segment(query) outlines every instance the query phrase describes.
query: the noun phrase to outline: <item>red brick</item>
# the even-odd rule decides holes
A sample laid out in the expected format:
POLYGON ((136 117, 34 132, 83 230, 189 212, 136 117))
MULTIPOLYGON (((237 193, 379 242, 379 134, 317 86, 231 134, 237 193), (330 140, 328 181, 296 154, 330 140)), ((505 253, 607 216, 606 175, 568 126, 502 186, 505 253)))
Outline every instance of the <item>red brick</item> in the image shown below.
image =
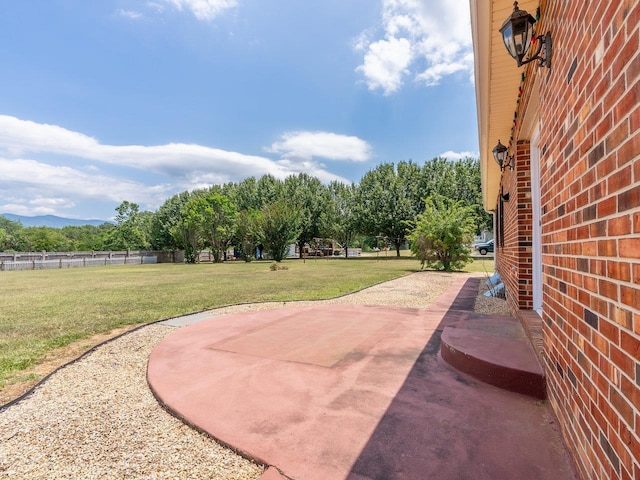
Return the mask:
POLYGON ((589 265, 589 272, 595 275, 606 276, 607 268, 607 262, 603 260, 597 260, 593 259, 595 260, 590 260, 589 265))
POLYGON ((598 327, 598 329, 602 334, 606 338, 612 343, 618 345, 620 344, 620 331, 619 326, 605 320, 600 320, 598 327))
POLYGON ((611 67, 612 75, 615 79, 625 68, 627 68, 630 61, 638 51, 638 35, 633 35, 626 41, 619 54, 613 63, 611 67))
MULTIPOLYGON (((611 85, 611 76, 609 71, 605 71, 599 78, 599 81, 593 93, 593 97, 596 99, 600 99, 604 98, 608 91, 611 85)), ((605 111, 609 111, 609 108, 606 108, 605 111)), ((600 139, 604 135, 599 135, 600 139)))
MULTIPOLYGON (((618 430, 614 432, 610 432, 607 438, 609 442, 620 462, 619 471, 620 469, 620 480, 634 480, 625 472, 633 468, 633 459, 626 448, 626 447, 619 437, 618 430)), ((615 477, 609 477, 614 479, 615 477)))
MULTIPOLYGON (((626 352, 633 358, 640 360, 640 340, 624 331, 621 331, 620 344, 621 348, 626 352)), ((632 377, 634 375, 629 375, 632 377)))
MULTIPOLYGON (((597 396, 608 396, 608 391, 610 384, 606 378, 597 370, 593 368, 591 375, 597 390, 597 396)), ((604 417, 603 417, 592 410, 591 414, 592 413, 599 424, 604 425, 605 421, 604 417)), ((599 368, 606 371, 607 367, 603 368, 602 362, 599 363, 599 368)), ((600 360, 604 356, 600 355, 600 360)))
POLYGON ((626 77, 627 75, 627 82, 633 82, 640 73, 640 53, 631 60, 627 66, 626 77))
MULTIPOLYGON (((634 480, 632 472, 632 470, 627 471, 626 467, 622 466, 620 474, 621 472, 620 480, 634 480)), ((631 464, 631 468, 633 468, 633 464, 631 464)))
POLYGON ((597 242, 593 241, 588 241, 590 242, 583 242, 582 247, 583 255, 588 256, 595 256, 597 253, 598 246, 597 242))
POLYGON ((623 372, 627 375, 633 377, 635 374, 635 363, 632 358, 622 351, 613 345, 610 345, 610 357, 612 362, 623 372))
POLYGON ((640 83, 637 82, 632 85, 629 85, 629 90, 616 104, 613 111, 613 120, 615 124, 628 116, 632 109, 636 107, 640 102, 640 83))
MULTIPOLYGON (((628 425, 634 425, 634 416, 633 407, 629 403, 615 388, 611 387, 609 397, 611 404, 614 408, 628 425)), ((613 425, 617 426, 617 422, 613 425)))
POLYGON ((608 220, 607 230, 609 236, 614 236, 627 235, 631 233, 631 215, 626 215, 624 216, 615 218, 608 220))
POLYGON ((628 136, 629 132, 629 125, 627 119, 624 119, 606 138, 606 151, 609 152, 613 150, 619 146, 628 136))
POLYGON ((624 142, 616 152, 617 158, 617 163, 619 167, 629 162, 637 157, 640 151, 640 133, 636 131, 636 133, 624 142))
POLYGON ((607 276, 612 279, 616 280, 625 281, 627 282, 631 280, 631 265, 625 262, 607 261, 607 276))
POLYGON ((629 306, 635 309, 637 309, 640 304, 640 289, 623 285, 620 285, 620 294, 621 300, 624 304, 629 306))
MULTIPOLYGON (((604 159, 600 160, 597 166, 597 175, 603 178, 611 172, 615 170, 619 166, 617 154, 615 152, 606 155, 604 159)), ((621 162, 620 166, 624 165, 621 162)))
MULTIPOLYGON (((640 188, 635 186, 627 190, 618 194, 618 211, 623 212, 640 206, 640 188)), ((639 144, 640 147, 640 141, 639 144)))
MULTIPOLYGON (((626 88, 626 84, 624 76, 620 76, 615 82, 613 86, 609 91, 604 98, 603 102, 604 111, 607 112, 615 106, 619 100, 621 92, 624 92, 626 88)), ((614 121, 614 119, 611 120, 614 121)))
POLYGON ((619 257, 629 258, 640 259, 640 238, 622 238, 618 240, 619 250, 619 257))
POLYGON ((615 197, 610 197, 598 203, 597 208, 597 214, 599 218, 602 218, 616 213, 617 209, 617 197, 613 196, 615 197))
POLYGON ((589 276, 584 276, 583 279, 583 284, 584 288, 591 292, 596 293, 598 293, 598 283, 596 279, 596 278, 589 276))
MULTIPOLYGON (((630 133, 632 134, 637 130, 640 128, 640 107, 638 107, 630 114, 629 119, 629 125, 630 133)), ((637 58, 640 59, 640 54, 638 54, 637 58)))
MULTIPOLYGON (((584 175, 582 176, 580 180, 581 184, 583 190, 586 190, 595 183, 595 170, 593 169, 589 169, 591 170, 586 171, 584 175)), ((586 203, 581 205, 577 205, 577 207, 583 207, 586 203)))
POLYGON ((612 194, 618 191, 623 189, 632 183, 632 166, 627 166, 626 168, 622 169, 610 176, 607 182, 608 194, 612 194))
POLYGON ((576 234, 575 237, 576 240, 583 240, 589 238, 589 227, 586 225, 582 225, 575 229, 576 234))
POLYGON ((631 311, 617 306, 611 305, 611 309, 609 315, 617 324, 629 330, 631 330, 633 326, 633 314, 631 311))
POLYGON ((594 131, 594 137, 598 139, 604 138, 609 131, 611 130, 613 122, 613 116, 610 112, 602 118, 600 122, 596 127, 594 131))
POLYGON ((629 31, 633 30, 640 22, 640 3, 635 2, 635 7, 631 8, 628 15, 626 20, 627 22, 627 27, 629 31))
POLYGON ((598 256, 617 256, 617 244, 616 240, 600 240, 597 242, 598 248, 598 256))
MULTIPOLYGON (((603 110, 601 105, 597 105, 596 107, 592 108, 590 113, 586 121, 585 125, 588 131, 592 130, 601 120, 603 116, 603 110)), ((613 120, 617 124, 616 115, 617 109, 622 107, 617 107, 622 103, 622 99, 618 101, 618 102, 614 108, 613 113, 614 113, 613 120)), ((632 101, 631 97, 628 101, 632 101)), ((597 147, 601 147, 599 143, 597 147)), ((603 150, 604 148, 604 144, 602 144, 603 150)))
POLYGON ((606 280, 599 280, 598 284, 598 288, 599 294, 615 301, 617 301, 618 297, 618 286, 616 283, 606 280))
POLYGON ((592 340, 596 348, 604 355, 599 358, 601 359, 600 366, 603 371, 603 363, 610 363, 607 359, 610 353, 609 350, 610 343, 601 335, 594 331, 592 334, 592 340))
MULTIPOLYGON (((607 316, 609 309, 609 303, 605 300, 598 298, 592 298, 591 305, 593 309, 598 314, 603 317, 607 316)), ((605 291, 606 287, 607 286, 603 287, 603 291, 605 291)), ((617 292, 616 295, 617 298, 617 292)), ((612 282, 607 282, 610 283, 612 282)))
POLYGON ((621 423, 619 430, 620 439, 629 449, 629 451, 633 453, 636 452, 640 453, 640 441, 636 439, 631 429, 632 427, 625 424, 621 423))
POLYGON ((624 377, 621 377, 621 391, 624 396, 635 406, 635 408, 640 410, 640 387, 636 384, 631 382, 624 377))
MULTIPOLYGON (((593 238, 599 237, 603 237, 607 236, 607 224, 606 220, 601 220, 603 221, 596 222, 590 225, 590 237, 593 238)), ((615 204, 614 206, 614 212, 615 210, 615 204)))

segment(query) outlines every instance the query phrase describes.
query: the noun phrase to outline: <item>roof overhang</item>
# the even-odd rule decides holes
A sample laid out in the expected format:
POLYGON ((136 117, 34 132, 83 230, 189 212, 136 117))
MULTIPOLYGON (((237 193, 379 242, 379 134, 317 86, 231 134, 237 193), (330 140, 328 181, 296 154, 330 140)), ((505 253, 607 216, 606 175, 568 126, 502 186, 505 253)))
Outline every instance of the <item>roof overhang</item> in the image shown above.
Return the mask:
MULTIPOLYGON (((518 98, 518 90, 523 70, 518 68, 516 62, 506 51, 499 29, 504 21, 513 11, 513 0, 470 0, 471 20, 475 70, 475 83, 478 123, 483 206, 488 212, 496 209, 501 177, 501 171, 493 157, 492 150, 499 140, 507 146, 512 133, 512 129, 518 98)), ((539 4, 538 0, 519 0, 519 7, 531 13, 535 11, 539 4)))

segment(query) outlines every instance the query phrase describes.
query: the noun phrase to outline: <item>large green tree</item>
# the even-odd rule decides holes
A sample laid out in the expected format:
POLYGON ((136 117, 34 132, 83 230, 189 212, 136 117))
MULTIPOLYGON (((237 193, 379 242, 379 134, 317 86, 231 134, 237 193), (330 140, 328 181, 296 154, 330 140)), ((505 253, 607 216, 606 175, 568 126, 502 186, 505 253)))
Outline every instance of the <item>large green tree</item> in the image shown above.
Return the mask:
POLYGON ((266 250, 275 261, 280 262, 285 258, 290 245, 298 238, 301 230, 301 215, 299 210, 286 200, 281 199, 263 207, 261 213, 261 228, 263 235, 263 244, 266 250))
POLYGON ((207 241, 212 251, 214 262, 219 263, 226 259, 225 256, 226 249, 230 246, 235 233, 237 212, 236 207, 227 196, 215 191, 211 191, 197 198, 201 209, 201 221, 202 235, 207 241))
POLYGON ((301 259, 303 254, 305 244, 311 244, 315 238, 323 237, 327 227, 322 223, 325 218, 322 214, 326 211, 329 205, 329 194, 328 190, 320 181, 320 180, 305 173, 301 173, 287 178, 284 183, 284 193, 286 200, 296 208, 300 215, 300 225, 299 232, 296 242, 298 246, 301 259))
POLYGON ((104 249, 105 241, 109 231, 114 228, 113 224, 106 222, 98 226, 91 225, 75 226, 66 226, 60 229, 61 233, 67 238, 72 251, 99 251, 104 249))
POLYGON ((185 261, 188 263, 197 263, 203 244, 202 234, 201 236, 203 222, 202 213, 202 206, 199 198, 200 194, 196 192, 192 193, 184 192, 176 199, 172 208, 178 206, 180 211, 177 216, 168 221, 168 229, 175 245, 179 245, 184 249, 185 255, 185 261))
MULTIPOLYGON (((263 206, 258 189, 258 180, 254 177, 249 177, 238 183, 230 183, 225 185, 223 191, 236 205, 239 211, 248 210, 259 210, 263 206)), ((271 179, 266 181, 261 184, 261 188, 268 191, 272 187, 276 190, 275 184, 277 181, 272 176, 271 179), (268 184, 272 179, 274 183, 268 184)), ((264 192, 266 197, 271 197, 271 194, 264 192)))
POLYGON ((117 214, 115 218, 116 222, 115 228, 110 231, 105 242, 105 247, 112 250, 124 250, 129 249, 136 250, 149 248, 150 244, 147 238, 147 234, 144 227, 151 222, 145 221, 145 216, 140 212, 138 204, 124 200, 116 209, 117 214))
POLYGON ((245 199, 246 204, 244 205, 239 204, 242 208, 246 206, 254 208, 262 208, 267 205, 271 204, 282 198, 283 192, 283 182, 277 179, 271 174, 261 176, 256 183, 255 188, 255 198, 252 205, 247 205, 249 202, 249 198, 245 199))
POLYGON ((239 211, 236 221, 235 245, 240 254, 241 258, 247 262, 252 261, 256 252, 257 247, 262 243, 263 237, 261 211, 253 209, 239 211))
POLYGON ((151 226, 150 239, 151 245, 153 249, 162 250, 178 250, 185 249, 184 237, 178 233, 183 208, 192 196, 188 191, 184 191, 169 198, 160 207, 153 217, 151 226))
MULTIPOLYGON (((492 229, 492 216, 484 211, 482 204, 480 165, 478 159, 468 157, 454 161, 444 158, 438 157, 426 162, 423 166, 420 177, 420 189, 422 199, 435 194, 441 195, 451 199, 461 201, 463 205, 472 207, 471 215, 474 222, 476 233, 480 232, 484 229, 492 229)), ((423 204, 420 211, 424 208, 423 204)))
POLYGON ((24 234, 24 226, 19 222, 10 220, 3 216, 0 216, 0 251, 15 251, 17 252, 30 250, 28 242, 24 234))
POLYGON ((392 163, 381 164, 364 175, 359 185, 357 197, 358 223, 361 234, 384 237, 395 246, 397 256, 400 256, 400 249, 406 239, 407 229, 407 222, 413 221, 418 213, 416 209, 418 203, 415 197, 418 188, 410 184, 418 182, 418 177, 413 178, 410 174, 414 169, 411 162, 400 163, 398 170, 392 163))
POLYGON ((73 250, 68 238, 58 229, 50 227, 26 227, 23 231, 25 237, 32 251, 64 252, 73 250))
POLYGON ((352 244, 354 238, 358 232, 356 200, 357 188, 354 184, 346 184, 336 181, 332 181, 328 186, 330 198, 327 208, 323 213, 324 217, 324 223, 327 227, 328 235, 342 245, 345 250, 345 257, 348 257, 348 249, 352 244))

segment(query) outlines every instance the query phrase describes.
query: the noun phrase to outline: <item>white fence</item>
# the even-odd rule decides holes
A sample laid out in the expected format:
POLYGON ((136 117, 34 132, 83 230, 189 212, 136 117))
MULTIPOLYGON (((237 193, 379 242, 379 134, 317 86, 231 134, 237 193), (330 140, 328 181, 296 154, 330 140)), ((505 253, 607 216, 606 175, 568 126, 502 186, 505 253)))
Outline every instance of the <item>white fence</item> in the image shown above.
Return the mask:
POLYGON ((36 270, 47 269, 55 269, 99 266, 133 264, 149 264, 158 263, 158 257, 154 255, 127 255, 123 256, 86 257, 80 258, 65 258, 47 259, 37 258, 26 260, 0 258, 0 271, 36 270))

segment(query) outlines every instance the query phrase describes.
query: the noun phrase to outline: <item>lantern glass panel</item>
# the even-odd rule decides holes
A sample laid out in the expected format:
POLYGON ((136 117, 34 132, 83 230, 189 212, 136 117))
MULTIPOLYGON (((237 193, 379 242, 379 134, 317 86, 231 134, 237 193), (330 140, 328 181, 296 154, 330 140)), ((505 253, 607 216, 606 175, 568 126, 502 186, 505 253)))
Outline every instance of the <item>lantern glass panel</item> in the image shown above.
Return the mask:
POLYGON ((516 46, 511 24, 509 24, 503 28, 502 33, 503 37, 503 41, 510 55, 514 58, 516 58, 517 54, 516 46))
POLYGON ((513 35, 514 37, 516 56, 513 57, 519 56, 521 58, 525 55, 528 50, 530 46, 532 29, 530 25, 526 19, 522 19, 517 22, 514 22, 513 29, 513 35))

